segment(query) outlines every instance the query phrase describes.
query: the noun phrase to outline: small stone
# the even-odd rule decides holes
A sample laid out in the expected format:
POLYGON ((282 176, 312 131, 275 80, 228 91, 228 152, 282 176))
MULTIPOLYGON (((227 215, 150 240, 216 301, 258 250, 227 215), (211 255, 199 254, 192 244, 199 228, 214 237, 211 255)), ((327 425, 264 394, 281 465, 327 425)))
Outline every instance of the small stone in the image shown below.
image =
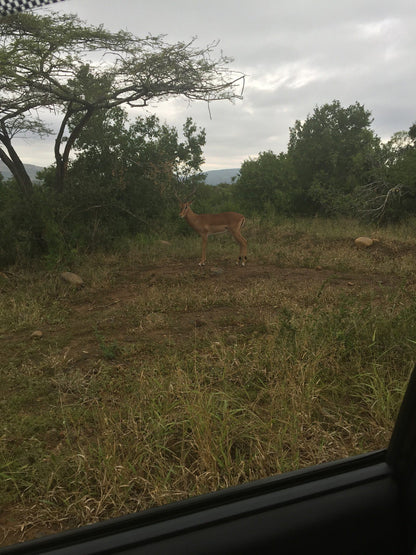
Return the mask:
POLYGON ((82 278, 76 274, 71 272, 62 272, 61 274, 61 278, 68 283, 77 287, 82 287, 84 286, 84 282, 82 278))
POLYGON ((358 237, 354 242, 357 248, 365 249, 373 245, 374 243, 376 241, 368 237, 358 237))
POLYGON ((40 330, 35 330, 31 335, 32 338, 35 339, 39 339, 43 337, 43 332, 40 330))

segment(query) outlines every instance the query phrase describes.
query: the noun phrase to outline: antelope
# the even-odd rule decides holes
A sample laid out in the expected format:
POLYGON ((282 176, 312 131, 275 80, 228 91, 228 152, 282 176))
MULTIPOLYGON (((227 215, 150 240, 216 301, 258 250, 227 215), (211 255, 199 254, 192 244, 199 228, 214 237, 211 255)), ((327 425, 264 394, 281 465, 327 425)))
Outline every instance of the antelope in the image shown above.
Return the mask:
POLYGON ((191 207, 192 201, 181 202, 181 206, 180 217, 185 219, 190 226, 202 237, 202 255, 199 265, 203 267, 206 263, 206 247, 209 234, 210 235, 220 234, 228 232, 231 234, 240 246, 240 252, 238 262, 241 266, 245 266, 247 259, 247 241, 242 235, 240 231, 245 222, 245 217, 241 214, 234 212, 227 212, 216 214, 198 214, 194 213, 191 207))

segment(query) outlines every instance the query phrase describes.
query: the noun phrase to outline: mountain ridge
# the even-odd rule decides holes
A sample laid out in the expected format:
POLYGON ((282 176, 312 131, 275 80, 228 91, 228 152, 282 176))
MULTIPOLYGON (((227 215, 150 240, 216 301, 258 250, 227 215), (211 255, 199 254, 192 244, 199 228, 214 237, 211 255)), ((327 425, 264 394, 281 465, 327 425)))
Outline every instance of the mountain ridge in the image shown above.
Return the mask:
POLYGON ((232 183, 233 178, 236 177, 239 171, 239 168, 233 168, 229 169, 212 170, 205 172, 203 172, 206 178, 206 185, 217 185, 221 183, 232 183))
MULTIPOLYGON (((232 168, 226 169, 213 170, 202 172, 205 177, 205 181, 207 185, 215 186, 221 183, 232 183, 233 178, 237 176, 239 169, 237 168, 232 168)), ((35 179, 38 172, 44 169, 44 167, 32 164, 25 164, 25 167, 31 179, 35 179)), ((12 174, 5 164, 0 160, 0 172, 6 180, 12 177, 12 174)))
MULTIPOLYGON (((40 171, 44 169, 44 167, 43 166, 39 166, 32 164, 24 164, 27 172, 29 176, 32 180, 36 179, 36 174, 40 171)), ((1 161, 0 162, 0 172, 6 180, 11 178, 12 177, 12 173, 11 172, 5 164, 1 161)))

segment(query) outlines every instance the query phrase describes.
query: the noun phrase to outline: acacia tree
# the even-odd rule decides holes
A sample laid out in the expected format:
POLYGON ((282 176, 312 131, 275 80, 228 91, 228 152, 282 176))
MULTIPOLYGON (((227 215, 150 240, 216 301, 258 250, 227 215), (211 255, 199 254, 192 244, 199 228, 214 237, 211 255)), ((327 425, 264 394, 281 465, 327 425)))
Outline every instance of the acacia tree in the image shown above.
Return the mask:
POLYGON ((216 53, 217 41, 201 49, 195 46, 195 40, 168 45, 164 36, 148 36, 140 39, 125 31, 113 33, 102 28, 87 25, 75 15, 61 15, 56 13, 49 16, 19 14, 3 20, 0 25, 0 64, 2 68, 0 76, 0 158, 11 171, 22 193, 28 196, 32 190, 32 184, 12 140, 22 134, 47 134, 52 132, 42 120, 42 108, 61 115, 61 122, 56 137, 54 150, 56 165, 55 187, 58 192, 63 190, 71 151, 83 128, 97 112, 125 104, 133 108, 142 108, 158 100, 179 96, 193 100, 213 101, 239 98, 238 90, 245 76, 228 68, 231 59, 216 53), (77 124, 70 129, 69 123, 76 118, 77 124))

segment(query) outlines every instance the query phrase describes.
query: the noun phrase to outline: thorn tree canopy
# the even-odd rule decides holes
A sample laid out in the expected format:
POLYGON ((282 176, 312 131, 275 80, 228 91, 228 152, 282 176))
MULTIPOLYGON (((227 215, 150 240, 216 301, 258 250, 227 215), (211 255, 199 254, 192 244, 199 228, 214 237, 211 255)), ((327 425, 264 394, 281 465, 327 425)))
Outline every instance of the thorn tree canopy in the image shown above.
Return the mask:
POLYGON ((242 98, 237 92, 243 89, 244 75, 228 69, 231 59, 215 52, 218 41, 200 49, 195 46, 195 38, 186 43, 168 44, 162 35, 139 38, 126 31, 111 32, 101 27, 88 26, 75 15, 55 14, 44 16, 25 13, 2 19, 0 27, 0 158, 10 170, 23 193, 28 196, 32 190, 32 183, 13 144, 13 137, 24 134, 52 134, 51 130, 42 122, 41 113, 45 109, 61 116, 61 123, 55 138, 56 188, 59 192, 63 189, 70 153, 76 139, 81 131, 95 113, 124 104, 134 108, 144 107, 157 100, 180 96, 191 100, 215 101, 242 98), (69 129, 68 124, 74 118, 78 124, 69 129))

